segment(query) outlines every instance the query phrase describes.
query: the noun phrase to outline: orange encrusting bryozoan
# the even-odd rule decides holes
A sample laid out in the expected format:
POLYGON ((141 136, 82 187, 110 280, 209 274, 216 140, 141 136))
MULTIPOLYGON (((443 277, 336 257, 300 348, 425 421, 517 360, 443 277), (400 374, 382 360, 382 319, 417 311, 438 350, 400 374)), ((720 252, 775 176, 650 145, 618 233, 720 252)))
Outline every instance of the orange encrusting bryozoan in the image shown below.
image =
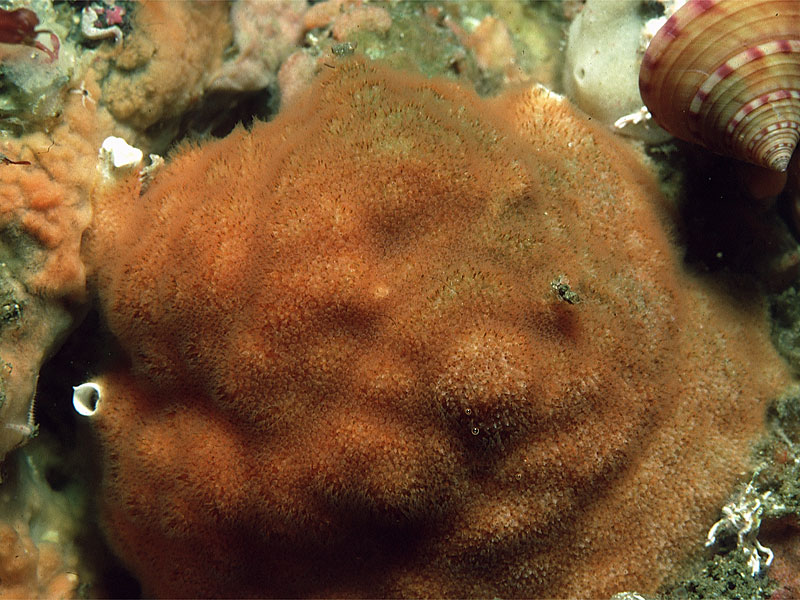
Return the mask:
POLYGON ((762 430, 764 404, 788 378, 767 337, 762 306, 738 306, 685 273, 666 232, 657 187, 634 153, 575 114, 565 101, 539 88, 519 89, 490 101, 462 88, 355 60, 335 63, 304 96, 274 120, 210 143, 182 147, 141 197, 135 179, 96 198, 95 221, 83 247, 105 320, 125 351, 125 363, 97 379, 103 396, 94 420, 104 451, 103 521, 114 546, 150 594, 161 596, 297 596, 600 597, 631 588, 650 593, 698 544, 749 458, 750 444, 762 430))

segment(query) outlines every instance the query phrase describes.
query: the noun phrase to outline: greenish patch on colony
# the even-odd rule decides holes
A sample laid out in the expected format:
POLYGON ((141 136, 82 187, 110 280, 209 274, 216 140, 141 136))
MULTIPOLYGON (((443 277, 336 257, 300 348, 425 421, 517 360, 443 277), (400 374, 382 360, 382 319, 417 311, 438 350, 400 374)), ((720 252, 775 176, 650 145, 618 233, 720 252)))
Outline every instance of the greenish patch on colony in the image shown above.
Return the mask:
POLYGON ((773 342, 780 353, 789 363, 796 372, 800 372, 800 287, 795 285, 771 297, 770 307, 771 319, 771 333, 773 342))
POLYGON ((752 600, 765 600, 769 598, 774 585, 765 577, 753 577, 745 560, 740 554, 730 552, 723 555, 715 555, 693 574, 686 579, 665 589, 658 597, 667 600, 703 600, 711 598, 738 598, 752 600))
MULTIPOLYGON (((735 507, 737 519, 724 529, 704 556, 697 557, 687 566, 681 578, 666 585, 659 598, 698 600, 705 598, 744 598, 760 600, 769 598, 778 585, 770 576, 770 540, 762 533, 766 529, 776 531, 777 538, 781 537, 781 522, 797 523, 800 518, 800 386, 794 386, 772 404, 767 412, 768 434, 757 447, 754 458, 755 470, 746 485, 742 484, 732 497, 728 507, 735 507), (754 524, 747 536, 739 536, 736 527, 749 523, 754 524), (758 564, 758 572, 754 573, 754 551, 758 564)), ((797 530, 788 525, 788 535, 798 535, 797 530)))
MULTIPOLYGON (((458 39, 453 32, 425 15, 426 3, 412 2, 382 2, 377 4, 387 9, 391 15, 393 25, 386 34, 372 31, 357 32, 349 36, 349 40, 356 43, 359 51, 372 59, 384 59, 393 67, 401 70, 418 71, 430 77, 446 75, 454 78, 462 75, 475 82, 480 76, 478 67, 470 53, 466 52, 458 39)), ((471 5, 482 6, 479 2, 468 2, 461 6, 471 5)))

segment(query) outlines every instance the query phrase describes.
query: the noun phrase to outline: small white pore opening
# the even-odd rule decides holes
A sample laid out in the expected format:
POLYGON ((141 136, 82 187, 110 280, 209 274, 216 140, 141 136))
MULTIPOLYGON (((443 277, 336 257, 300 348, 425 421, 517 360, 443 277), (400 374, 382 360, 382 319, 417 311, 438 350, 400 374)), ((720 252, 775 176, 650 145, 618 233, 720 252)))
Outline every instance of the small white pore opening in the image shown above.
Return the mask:
POLYGON ((76 411, 82 416, 91 417, 97 412, 101 396, 101 389, 96 383, 89 382, 73 387, 73 405, 76 411))

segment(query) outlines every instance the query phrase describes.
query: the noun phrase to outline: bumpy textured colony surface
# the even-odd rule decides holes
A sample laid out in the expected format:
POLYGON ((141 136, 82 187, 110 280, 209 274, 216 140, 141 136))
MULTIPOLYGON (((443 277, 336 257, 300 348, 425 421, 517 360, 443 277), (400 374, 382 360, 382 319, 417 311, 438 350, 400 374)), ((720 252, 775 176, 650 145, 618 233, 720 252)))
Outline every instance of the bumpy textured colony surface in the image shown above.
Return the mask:
POLYGON ((717 517, 718 508, 749 455, 748 442, 761 430, 763 404, 784 378, 764 333, 761 313, 733 309, 681 273, 680 263, 658 220, 656 187, 631 153, 572 113, 566 102, 540 89, 520 90, 490 102, 451 85, 353 62, 335 63, 305 96, 273 121, 199 147, 184 147, 140 197, 134 180, 100 198, 85 249, 105 316, 125 355, 124 363, 96 380, 104 391, 94 422, 105 450, 103 516, 111 542, 150 593, 162 596, 597 596, 631 588, 652 591, 717 517))
MULTIPOLYGON (((96 171, 97 149, 110 126, 108 116, 96 110, 94 105, 85 106, 75 94, 65 94, 65 104, 58 107, 64 121, 45 132, 33 131, 19 138, 4 137, 0 146, 0 462, 8 451, 28 440, 33 432, 33 404, 40 367, 73 324, 74 308, 85 296, 86 274, 80 255, 81 236, 91 220, 91 192, 96 171)), ((8 56, 2 56, 0 62, 10 68, 13 63, 8 56)), ((42 66, 31 60, 36 68, 42 66)))

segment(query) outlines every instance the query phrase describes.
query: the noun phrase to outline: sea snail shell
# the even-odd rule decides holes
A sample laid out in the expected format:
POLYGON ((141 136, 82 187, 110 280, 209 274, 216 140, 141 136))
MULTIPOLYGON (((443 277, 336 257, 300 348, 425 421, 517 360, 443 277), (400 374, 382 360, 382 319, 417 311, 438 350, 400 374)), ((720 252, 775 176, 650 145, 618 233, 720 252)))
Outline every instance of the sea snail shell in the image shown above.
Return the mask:
POLYGON ((676 137, 701 145, 715 152, 731 156, 778 171, 785 171, 800 135, 800 0, 688 0, 658 31, 648 46, 641 65, 639 83, 641 96, 656 122, 676 137))

